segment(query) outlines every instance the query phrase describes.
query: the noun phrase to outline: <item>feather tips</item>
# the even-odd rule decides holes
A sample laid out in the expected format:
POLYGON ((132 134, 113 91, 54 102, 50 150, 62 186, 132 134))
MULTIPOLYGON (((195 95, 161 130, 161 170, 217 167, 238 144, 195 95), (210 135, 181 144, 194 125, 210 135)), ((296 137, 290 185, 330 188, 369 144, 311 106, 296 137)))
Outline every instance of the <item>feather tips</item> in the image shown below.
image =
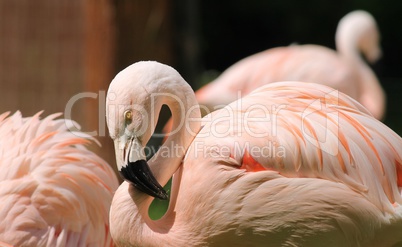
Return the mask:
MULTIPOLYGON (((16 244, 20 244, 24 241, 36 246, 46 246, 46 240, 50 245, 57 244, 75 243, 78 239, 83 243, 101 246, 110 245, 111 241, 108 230, 108 214, 113 194, 118 185, 117 177, 107 163, 84 146, 91 143, 95 139, 78 132, 69 132, 69 120, 61 119, 55 119, 62 114, 52 114, 40 120, 41 112, 24 119, 19 111, 9 117, 5 114, 0 115, 0 182, 0 199, 10 201, 0 205, 0 217, 5 219, 0 225, 0 239, 8 239, 16 244), (6 209, 5 205, 14 205, 14 208, 6 209), (87 234, 83 234, 86 228, 87 234)), ((73 244, 67 246, 78 246, 73 244)))
MULTIPOLYGON (((401 203, 402 199, 398 186, 401 175, 397 167, 402 162, 402 139, 385 125, 373 118, 369 112, 356 101, 345 95, 328 87, 316 84, 306 83, 283 82, 269 84, 258 89, 236 102, 231 104, 222 110, 234 109, 241 102, 241 110, 236 114, 243 114, 243 118, 258 117, 258 113, 244 111, 257 104, 264 106, 271 114, 270 123, 261 121, 253 123, 247 122, 248 126, 242 122, 238 123, 234 121, 229 132, 235 142, 242 142, 248 138, 253 139, 253 145, 262 146, 274 140, 285 150, 283 157, 252 157, 260 164, 270 170, 275 170, 288 177, 314 177, 344 183, 354 190, 369 198, 376 206, 383 210, 392 211, 394 202, 401 203), (247 132, 244 128, 257 129, 265 129, 266 135, 263 141, 254 137, 247 132), (239 139, 236 130, 244 131, 239 139), (271 109, 280 109, 275 111, 271 109)), ((217 126, 207 125, 203 129, 210 129, 217 126)))

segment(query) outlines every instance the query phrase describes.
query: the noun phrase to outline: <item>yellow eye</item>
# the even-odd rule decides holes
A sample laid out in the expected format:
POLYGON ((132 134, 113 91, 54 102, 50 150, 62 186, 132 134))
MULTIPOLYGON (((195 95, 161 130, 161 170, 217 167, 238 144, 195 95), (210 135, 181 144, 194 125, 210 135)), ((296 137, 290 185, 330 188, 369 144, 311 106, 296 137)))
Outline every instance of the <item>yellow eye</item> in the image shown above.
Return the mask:
POLYGON ((132 111, 130 110, 126 110, 124 113, 125 122, 127 122, 125 123, 131 122, 132 118, 132 111))

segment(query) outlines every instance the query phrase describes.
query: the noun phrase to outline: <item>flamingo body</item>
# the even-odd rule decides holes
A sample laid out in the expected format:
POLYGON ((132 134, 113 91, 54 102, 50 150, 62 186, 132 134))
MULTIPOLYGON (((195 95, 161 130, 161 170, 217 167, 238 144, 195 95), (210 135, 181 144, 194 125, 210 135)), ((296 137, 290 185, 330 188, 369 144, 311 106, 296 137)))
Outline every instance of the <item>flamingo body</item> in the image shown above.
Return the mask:
MULTIPOLYGON (((113 95, 113 100, 108 101, 108 106, 123 105, 133 114, 128 123, 116 112, 107 112, 109 131, 117 144, 125 138, 138 139, 144 145, 149 139, 149 133, 139 131, 148 120, 135 110, 142 105, 149 110, 147 100, 155 92, 175 90, 177 97, 187 103, 181 112, 172 104, 173 123, 176 127, 178 116, 186 116, 187 125, 174 134, 186 138, 169 137, 160 149, 148 163, 157 180, 163 185, 174 174, 169 208, 164 217, 154 222, 148 215, 148 209, 153 198, 139 190, 128 180, 119 187, 113 199, 110 217, 112 236, 118 246, 334 246, 400 246, 402 242, 402 201, 401 190, 402 138, 374 117, 362 106, 350 97, 331 88, 319 84, 298 82, 282 82, 265 85, 236 101, 204 117, 201 122, 188 117, 197 103, 194 96, 190 96, 186 82, 170 67, 154 62, 139 62, 120 72, 110 85, 108 95, 113 95), (172 152, 170 156, 165 153, 167 148, 172 151, 177 145, 185 150, 184 154, 172 152)), ((117 163, 126 162, 120 157, 130 155, 126 145, 115 145, 117 163)), ((153 109, 158 115, 160 107, 153 109)))
POLYGON ((113 246, 109 231, 108 213, 113 194, 118 186, 118 181, 113 171, 105 161, 84 146, 95 140, 81 132, 71 132, 67 129, 74 122, 63 119, 54 119, 61 114, 53 114, 41 120, 39 113, 31 117, 23 118, 18 111, 11 116, 6 113, 0 115, 0 176, 0 241, 16 246, 68 246, 72 247, 83 246, 113 246))
POLYGON ((201 105, 205 105, 209 112, 219 108, 249 93, 256 88, 269 83, 281 81, 294 81, 313 82, 329 86, 347 94, 358 101, 364 106, 378 119, 382 119, 385 112, 386 96, 375 74, 363 60, 360 56, 361 51, 369 62, 375 62, 381 55, 381 49, 379 45, 379 32, 374 19, 370 14, 364 11, 353 11, 340 20, 336 34, 336 41, 337 51, 319 45, 294 45, 274 48, 258 53, 243 59, 233 65, 223 72, 219 77, 196 92, 196 96, 201 105))

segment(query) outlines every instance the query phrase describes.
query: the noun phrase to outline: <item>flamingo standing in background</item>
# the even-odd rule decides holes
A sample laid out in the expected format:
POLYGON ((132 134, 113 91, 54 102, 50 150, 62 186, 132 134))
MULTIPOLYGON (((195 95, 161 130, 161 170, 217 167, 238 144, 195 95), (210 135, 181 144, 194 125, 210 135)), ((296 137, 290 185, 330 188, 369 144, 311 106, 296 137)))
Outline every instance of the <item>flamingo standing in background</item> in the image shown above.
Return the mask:
POLYGON ((54 119, 61 114, 54 114, 40 120, 41 111, 32 117, 24 118, 17 112, 10 117, 8 112, 0 115, 0 230, 0 246, 38 246, 77 247, 90 246, 97 247, 113 245, 109 231, 108 214, 113 195, 119 184, 116 175, 108 164, 94 153, 89 150, 84 146, 96 140, 80 132, 70 132, 69 128, 73 122, 65 119, 54 119))
POLYGON ((378 60, 381 55, 381 49, 379 45, 379 32, 374 18, 367 12, 361 10, 351 12, 340 20, 336 33, 336 43, 337 51, 318 45, 293 45, 286 47, 280 47, 266 50, 243 59, 233 65, 223 72, 219 77, 196 92, 197 101, 208 108, 208 113, 239 98, 239 91, 243 97, 259 86, 274 82, 290 80, 319 83, 329 86, 347 94, 357 100, 364 106, 379 120, 383 119, 386 105, 386 98, 385 93, 374 73, 359 55, 361 51, 368 61, 373 63, 378 60))
POLYGON ((173 68, 156 62, 149 61, 135 63, 119 73, 110 84, 107 95, 107 122, 110 134, 115 143, 116 158, 118 169, 125 180, 114 195, 110 213, 111 235, 117 246, 341 246, 402 246, 402 138, 374 117, 355 100, 326 86, 311 83, 289 82, 274 83, 261 87, 248 95, 201 119, 198 104, 191 88, 173 68), (144 147, 153 133, 161 107, 165 104, 171 109, 174 127, 179 130, 172 134, 149 161, 145 161, 144 147), (162 187, 174 175, 168 211, 161 219, 154 221, 149 218, 148 210, 153 198, 168 199, 167 194, 162 187))

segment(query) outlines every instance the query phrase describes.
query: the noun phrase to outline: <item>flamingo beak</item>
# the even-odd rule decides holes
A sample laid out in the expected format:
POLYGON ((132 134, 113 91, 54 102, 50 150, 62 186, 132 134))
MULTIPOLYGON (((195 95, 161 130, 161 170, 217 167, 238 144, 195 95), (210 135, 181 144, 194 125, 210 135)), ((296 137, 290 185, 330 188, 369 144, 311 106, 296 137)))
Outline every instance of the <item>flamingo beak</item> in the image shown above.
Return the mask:
POLYGON ((124 136, 115 141, 115 147, 118 169, 121 176, 124 180, 130 183, 135 187, 141 191, 149 195, 162 200, 168 200, 168 194, 158 182, 152 173, 146 159, 142 145, 136 137, 132 137, 127 139, 126 135, 122 135, 124 136))

